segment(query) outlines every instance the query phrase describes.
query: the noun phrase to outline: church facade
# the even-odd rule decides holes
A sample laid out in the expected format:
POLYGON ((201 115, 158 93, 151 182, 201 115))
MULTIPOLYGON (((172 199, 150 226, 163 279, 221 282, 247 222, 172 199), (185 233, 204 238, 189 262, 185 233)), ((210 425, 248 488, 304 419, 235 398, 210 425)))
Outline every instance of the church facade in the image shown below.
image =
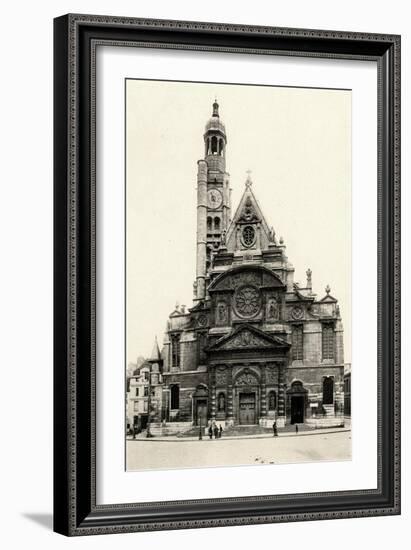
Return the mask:
POLYGON ((215 100, 211 118, 206 124, 204 136, 204 158, 198 161, 197 184, 197 230, 196 277, 193 287, 193 306, 187 309, 178 305, 169 317, 162 352, 162 392, 161 407, 154 412, 153 426, 205 426, 213 421, 223 425, 258 425, 270 428, 275 420, 279 428, 289 424, 311 423, 320 426, 342 425, 344 419, 344 372, 343 327, 338 303, 327 286, 324 296, 320 298, 313 292, 311 270, 307 270, 305 288, 294 283, 294 269, 287 257, 283 240, 278 238, 265 218, 254 191, 250 175, 246 180, 243 194, 237 209, 232 209, 229 175, 226 169, 227 134, 219 113, 219 105, 215 100))

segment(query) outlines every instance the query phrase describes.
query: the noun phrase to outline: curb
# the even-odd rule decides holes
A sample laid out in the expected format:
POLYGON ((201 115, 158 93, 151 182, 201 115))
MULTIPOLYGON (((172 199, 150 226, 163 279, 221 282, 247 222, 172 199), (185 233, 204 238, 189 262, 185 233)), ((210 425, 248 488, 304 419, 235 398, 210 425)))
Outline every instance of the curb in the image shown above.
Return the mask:
MULTIPOLYGON (((163 436, 154 436, 151 438, 135 438, 135 439, 127 437, 126 441, 135 442, 139 441, 148 442, 156 441, 161 442, 188 442, 199 441, 199 437, 179 437, 171 436, 167 437, 163 436)), ((298 437, 316 435, 324 435, 336 433, 344 433, 351 432, 352 429, 344 428, 330 430, 324 429, 320 429, 307 432, 301 432, 297 434, 293 433, 283 433, 278 435, 279 438, 290 437, 298 437)), ((220 438, 223 440, 233 440, 256 439, 277 439, 270 434, 258 434, 260 435, 236 436, 229 436, 220 438)), ((209 439, 209 437, 204 435, 202 441, 215 441, 215 439, 209 439)))

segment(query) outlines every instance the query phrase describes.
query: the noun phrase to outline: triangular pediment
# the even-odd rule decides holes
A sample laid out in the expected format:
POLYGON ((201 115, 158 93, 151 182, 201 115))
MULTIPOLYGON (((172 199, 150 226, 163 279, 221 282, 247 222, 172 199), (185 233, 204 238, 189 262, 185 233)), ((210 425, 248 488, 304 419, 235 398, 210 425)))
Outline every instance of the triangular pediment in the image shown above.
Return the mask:
POLYGON ((252 189, 251 183, 247 183, 244 192, 233 218, 228 228, 226 238, 226 247, 229 252, 235 251, 239 246, 237 235, 238 230, 246 225, 256 226, 258 224, 260 233, 259 240, 259 248, 265 248, 271 243, 275 243, 275 237, 273 229, 269 227, 256 197, 252 189))
POLYGON ((221 338, 210 347, 208 351, 243 350, 277 348, 288 349, 290 346, 286 340, 277 336, 270 335, 248 324, 236 328, 232 333, 221 338))
POLYGON ((329 294, 325 295, 320 301, 322 303, 337 303, 337 301, 334 297, 329 294))

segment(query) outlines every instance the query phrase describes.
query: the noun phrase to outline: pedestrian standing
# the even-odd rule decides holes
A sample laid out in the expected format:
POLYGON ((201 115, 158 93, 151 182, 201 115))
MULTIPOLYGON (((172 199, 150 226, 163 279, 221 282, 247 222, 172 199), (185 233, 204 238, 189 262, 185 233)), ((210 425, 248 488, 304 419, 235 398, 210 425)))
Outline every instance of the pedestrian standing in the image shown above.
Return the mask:
POLYGON ((219 430, 219 438, 221 438, 223 429, 220 423, 219 430))
POLYGON ((219 430, 216 424, 214 424, 214 436, 216 440, 218 438, 219 430))
POLYGON ((297 435, 299 430, 298 431, 298 426, 296 423, 295 427, 295 431, 297 435))
POLYGON ((212 425, 210 424, 208 431, 210 440, 212 439, 213 431, 212 425))
POLYGON ((278 435, 277 427, 276 422, 275 420, 273 423, 273 437, 277 437, 278 435))

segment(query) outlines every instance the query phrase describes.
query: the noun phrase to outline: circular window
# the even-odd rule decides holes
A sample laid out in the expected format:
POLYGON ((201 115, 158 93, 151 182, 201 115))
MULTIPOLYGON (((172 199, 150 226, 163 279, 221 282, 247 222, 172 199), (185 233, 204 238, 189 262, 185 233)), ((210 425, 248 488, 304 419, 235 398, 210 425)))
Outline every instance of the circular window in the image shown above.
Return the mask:
POLYGON ((235 308, 238 314, 243 317, 253 317, 260 311, 261 307, 261 297, 259 292, 257 288, 250 286, 244 286, 237 291, 235 295, 235 308))
POLYGON ((243 238, 243 241, 246 246, 250 246, 254 243, 255 237, 255 231, 253 227, 251 226, 246 226, 243 230, 242 234, 243 238))

